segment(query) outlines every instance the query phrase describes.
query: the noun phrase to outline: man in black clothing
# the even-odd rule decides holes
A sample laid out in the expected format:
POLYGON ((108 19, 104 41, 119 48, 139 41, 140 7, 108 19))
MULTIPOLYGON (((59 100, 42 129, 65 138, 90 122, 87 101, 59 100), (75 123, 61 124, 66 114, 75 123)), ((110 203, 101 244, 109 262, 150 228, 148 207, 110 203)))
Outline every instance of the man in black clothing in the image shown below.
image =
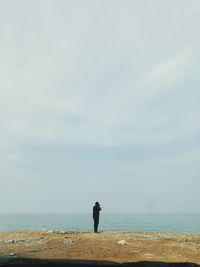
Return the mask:
POLYGON ((96 202, 94 207, 93 208, 93 213, 94 227, 94 232, 97 233, 98 231, 99 218, 99 214, 101 210, 100 204, 97 202, 96 202))

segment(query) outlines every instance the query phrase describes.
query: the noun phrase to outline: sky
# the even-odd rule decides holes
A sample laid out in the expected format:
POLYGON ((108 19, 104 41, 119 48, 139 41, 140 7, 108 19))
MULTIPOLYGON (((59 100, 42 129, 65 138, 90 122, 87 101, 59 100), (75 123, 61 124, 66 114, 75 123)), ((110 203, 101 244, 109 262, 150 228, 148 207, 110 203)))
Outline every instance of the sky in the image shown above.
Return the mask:
POLYGON ((200 37, 199 33, 200 17, 200 0, 194 0, 68 0, 0 0, 0 195, 0 213, 11 213, 90 212, 95 200, 102 204, 102 212, 200 212, 200 122, 200 100, 200 37))

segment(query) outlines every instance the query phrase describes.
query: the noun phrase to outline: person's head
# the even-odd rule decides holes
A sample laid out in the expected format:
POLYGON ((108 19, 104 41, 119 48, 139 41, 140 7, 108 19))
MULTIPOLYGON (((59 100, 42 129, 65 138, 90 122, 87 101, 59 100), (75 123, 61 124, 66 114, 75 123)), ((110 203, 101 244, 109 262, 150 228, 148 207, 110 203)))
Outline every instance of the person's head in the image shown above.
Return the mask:
POLYGON ((99 206, 99 202, 95 202, 95 205, 98 206, 99 206))

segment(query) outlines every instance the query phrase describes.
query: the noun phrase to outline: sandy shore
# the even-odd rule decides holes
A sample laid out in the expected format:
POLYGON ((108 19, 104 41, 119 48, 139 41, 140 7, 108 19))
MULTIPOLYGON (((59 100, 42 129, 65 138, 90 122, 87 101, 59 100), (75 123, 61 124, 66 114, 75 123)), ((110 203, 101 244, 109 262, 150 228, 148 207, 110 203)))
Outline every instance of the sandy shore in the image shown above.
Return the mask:
POLYGON ((45 259, 69 259, 102 260, 118 262, 154 261, 175 262, 190 262, 200 264, 200 234, 183 234, 161 233, 127 232, 103 232, 96 234, 89 232, 75 232, 53 231, 25 231, 21 232, 0 232, 0 257, 23 257, 45 259))

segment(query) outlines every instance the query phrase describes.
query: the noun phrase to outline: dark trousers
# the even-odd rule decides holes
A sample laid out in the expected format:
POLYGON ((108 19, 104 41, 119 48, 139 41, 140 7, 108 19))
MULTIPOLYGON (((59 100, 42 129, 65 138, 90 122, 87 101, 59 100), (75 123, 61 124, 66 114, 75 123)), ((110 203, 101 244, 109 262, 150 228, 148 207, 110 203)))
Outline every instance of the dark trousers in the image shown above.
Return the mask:
POLYGON ((94 232, 97 233, 98 231, 99 217, 100 216, 95 216, 94 218, 93 216, 94 222, 94 232))

